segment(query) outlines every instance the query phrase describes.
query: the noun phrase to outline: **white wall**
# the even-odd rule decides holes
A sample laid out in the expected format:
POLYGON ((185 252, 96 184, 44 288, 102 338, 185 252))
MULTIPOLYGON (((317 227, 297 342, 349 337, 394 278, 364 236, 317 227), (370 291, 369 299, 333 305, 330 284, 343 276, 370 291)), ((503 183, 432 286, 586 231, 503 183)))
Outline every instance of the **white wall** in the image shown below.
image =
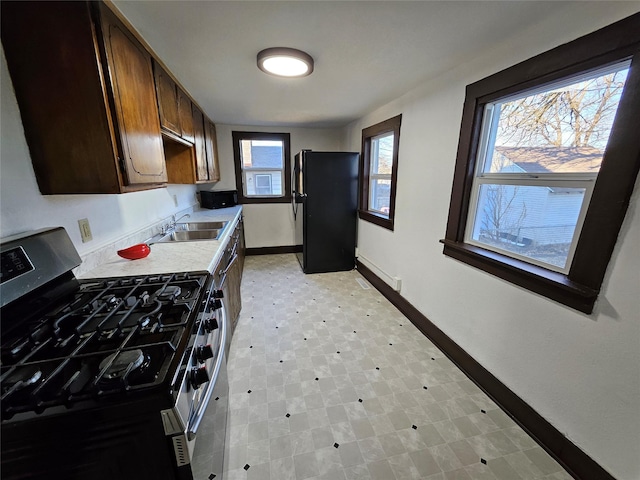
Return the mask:
POLYGON ((637 480, 640 476, 640 285, 640 184, 636 187, 594 314, 585 315, 444 256, 439 239, 444 238, 466 85, 640 10, 639 3, 578 2, 558 5, 558 14, 547 23, 529 28, 485 55, 459 67, 369 114, 347 127, 345 149, 359 149, 362 129, 401 113, 403 117, 400 138, 395 232, 391 232, 367 222, 359 221, 358 252, 388 274, 402 279, 402 295, 478 361, 596 461, 620 480, 637 480))
MULTIPOLYGON (((236 126, 228 125, 216 125, 221 175, 221 180, 212 187, 216 190, 236 190, 232 135, 232 131, 248 131, 282 133, 290 133, 291 158, 292 162, 295 154, 303 149, 309 149, 319 151, 339 151, 343 142, 342 129, 318 129, 283 127, 236 126)), ((281 204, 244 204, 243 211, 245 222, 245 236, 247 247, 251 248, 275 246, 288 246, 295 245, 294 222, 290 203, 281 204)))
POLYGON ((194 185, 172 185, 168 187, 141 192, 121 194, 79 195, 52 195, 44 196, 39 192, 29 153, 19 112, 3 51, 0 69, 1 106, 0 175, 0 237, 44 227, 63 226, 69 234, 74 244, 82 257, 131 233, 154 224, 181 210, 188 208, 196 202, 194 185), (94 240, 82 244, 77 219, 89 219, 94 240), (173 195, 178 202, 175 206, 173 195))

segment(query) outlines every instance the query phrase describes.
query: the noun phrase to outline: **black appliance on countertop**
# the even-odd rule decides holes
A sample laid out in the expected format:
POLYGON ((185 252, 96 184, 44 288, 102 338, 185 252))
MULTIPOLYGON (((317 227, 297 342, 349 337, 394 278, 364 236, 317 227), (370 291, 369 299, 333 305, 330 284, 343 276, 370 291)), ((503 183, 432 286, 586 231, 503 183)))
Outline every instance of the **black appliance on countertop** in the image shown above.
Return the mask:
POLYGON ((0 289, 2 338, 0 348, 1 471, 3 479, 50 478, 106 480, 117 479, 222 479, 228 405, 228 386, 224 348, 227 327, 219 292, 208 272, 167 274, 85 280, 77 280, 71 271, 82 262, 64 228, 54 228, 4 239, 0 247, 2 266, 0 289))
POLYGON ((203 190, 199 192, 200 196, 200 204, 202 208, 213 209, 232 207, 238 205, 238 195, 237 190, 221 191, 207 191, 203 190))
POLYGON ((309 150, 303 150, 295 156, 294 169, 292 176, 292 203, 296 232, 296 245, 302 245, 302 252, 296 253, 304 273, 314 273, 352 270, 355 266, 355 259, 359 154, 348 152, 316 152, 309 150))

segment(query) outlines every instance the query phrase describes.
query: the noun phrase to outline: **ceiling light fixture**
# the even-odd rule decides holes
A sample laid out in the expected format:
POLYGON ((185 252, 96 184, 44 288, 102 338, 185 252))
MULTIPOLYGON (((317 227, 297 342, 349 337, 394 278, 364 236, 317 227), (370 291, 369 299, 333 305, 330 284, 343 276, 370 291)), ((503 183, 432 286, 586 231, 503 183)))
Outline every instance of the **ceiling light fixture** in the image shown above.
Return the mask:
POLYGON ((283 47, 275 47, 260 51, 257 56, 257 64, 259 69, 266 73, 277 76, 286 77, 301 77, 310 75, 313 71, 314 67, 314 62, 312 57, 308 54, 302 51, 296 49, 283 47))

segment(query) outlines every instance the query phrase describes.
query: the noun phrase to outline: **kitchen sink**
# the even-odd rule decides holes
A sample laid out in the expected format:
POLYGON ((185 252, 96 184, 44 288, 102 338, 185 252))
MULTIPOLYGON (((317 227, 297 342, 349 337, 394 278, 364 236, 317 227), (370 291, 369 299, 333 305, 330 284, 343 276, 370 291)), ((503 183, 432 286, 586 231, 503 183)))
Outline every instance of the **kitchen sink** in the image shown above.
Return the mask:
POLYGON ((221 236, 222 230, 216 229, 212 230, 197 230, 193 231, 183 230, 179 231, 179 230, 167 234, 159 239, 154 241, 153 243, 180 242, 203 240, 213 240, 217 239, 221 236))
POLYGON ((225 228, 228 223, 227 221, 220 221, 216 222, 192 222, 180 223, 176 224, 176 231, 190 231, 213 230, 221 230, 225 228))
POLYGON ((156 243, 179 242, 185 242, 203 240, 216 240, 220 238, 229 223, 228 221, 217 221, 215 222, 193 222, 177 223, 174 230, 163 235, 159 235, 151 239, 147 243, 151 244, 156 243))

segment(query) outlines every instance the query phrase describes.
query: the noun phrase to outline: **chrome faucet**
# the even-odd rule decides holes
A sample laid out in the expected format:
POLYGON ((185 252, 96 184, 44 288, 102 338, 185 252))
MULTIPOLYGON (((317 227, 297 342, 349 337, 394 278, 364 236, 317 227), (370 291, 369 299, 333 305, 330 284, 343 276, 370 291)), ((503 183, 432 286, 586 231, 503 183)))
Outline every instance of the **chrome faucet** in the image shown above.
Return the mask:
POLYGON ((174 215, 172 216, 173 220, 174 218, 173 223, 174 228, 176 224, 182 219, 186 217, 187 218, 191 217, 190 216, 190 214, 184 214, 176 220, 174 215))
POLYGON ((191 214, 184 214, 176 220, 176 219, 175 215, 172 215, 172 221, 165 225, 163 225, 161 231, 162 235, 165 235, 174 231, 178 222, 184 218, 189 218, 191 214))

